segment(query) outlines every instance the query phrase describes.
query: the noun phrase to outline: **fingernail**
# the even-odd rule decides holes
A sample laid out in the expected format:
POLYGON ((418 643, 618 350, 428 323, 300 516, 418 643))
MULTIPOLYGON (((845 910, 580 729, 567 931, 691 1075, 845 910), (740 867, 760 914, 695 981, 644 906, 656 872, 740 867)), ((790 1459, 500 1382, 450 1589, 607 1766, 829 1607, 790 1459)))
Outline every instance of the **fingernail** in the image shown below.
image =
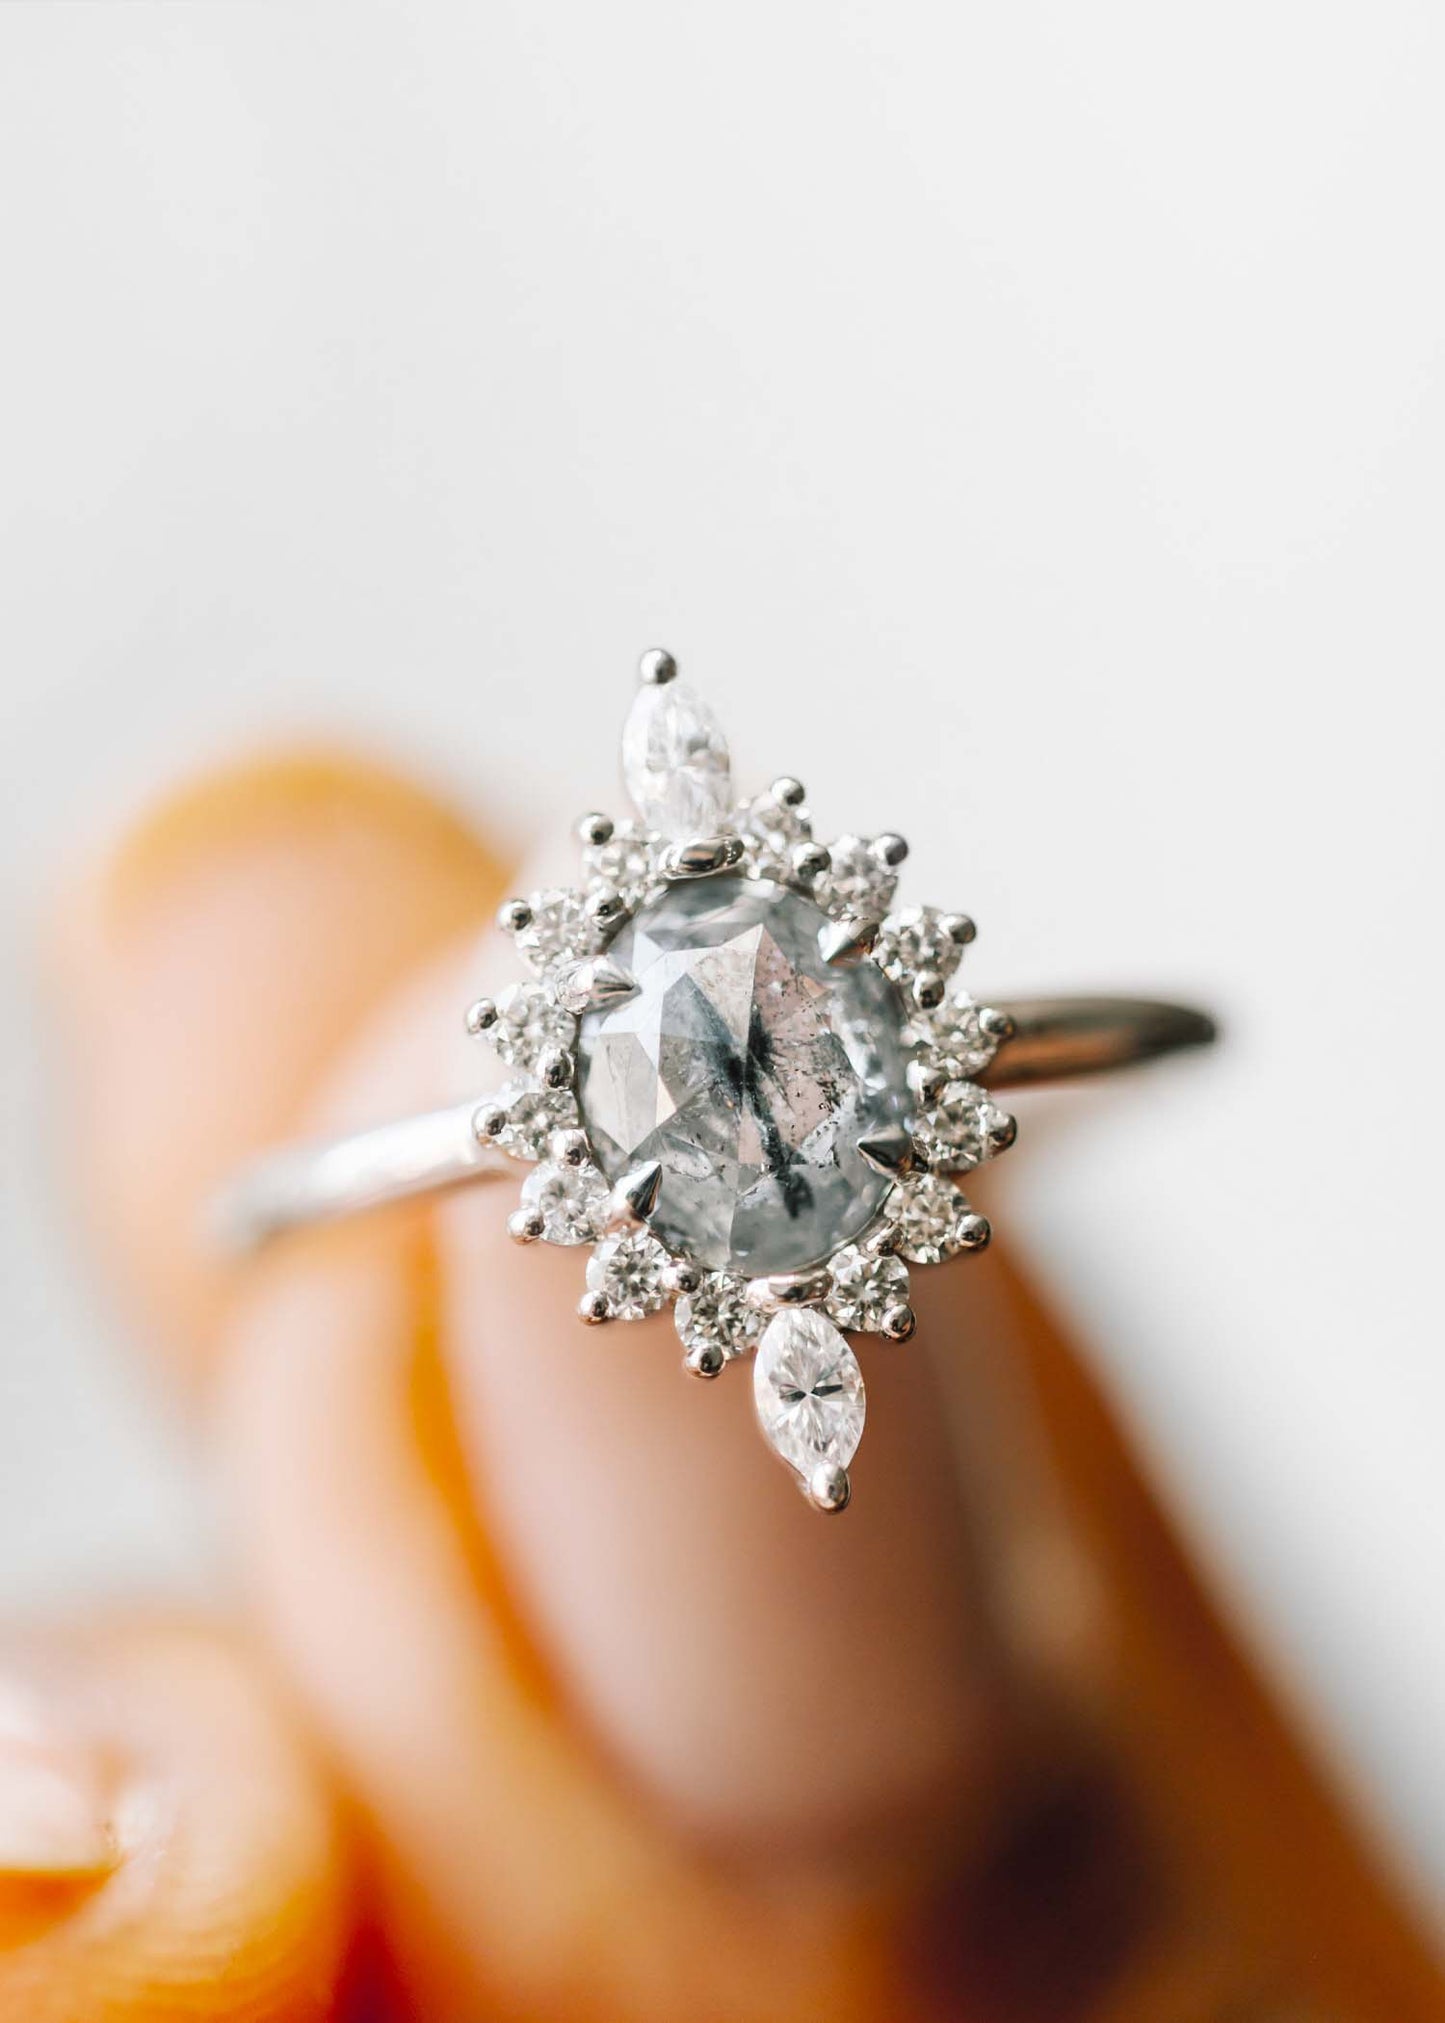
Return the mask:
POLYGON ((0 1678, 0 1878, 94 1877, 112 1868, 118 1853, 94 1753, 53 1727, 41 1710, 10 1682, 0 1678))

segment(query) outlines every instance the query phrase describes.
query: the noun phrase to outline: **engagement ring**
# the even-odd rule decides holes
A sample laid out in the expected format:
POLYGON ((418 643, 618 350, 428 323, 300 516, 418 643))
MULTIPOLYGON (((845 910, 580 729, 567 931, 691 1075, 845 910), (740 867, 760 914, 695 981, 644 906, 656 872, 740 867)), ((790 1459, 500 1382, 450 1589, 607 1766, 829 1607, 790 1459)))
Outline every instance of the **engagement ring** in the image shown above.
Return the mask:
POLYGON ((240 1174, 218 1204, 218 1226, 232 1246, 249 1249, 291 1228, 530 1166, 508 1228, 518 1241, 591 1248, 578 1314, 589 1325, 641 1319, 671 1304, 687 1370, 709 1380, 748 1354, 761 1430, 818 1510, 844 1509, 865 1416, 864 1382, 849 1332, 903 1342, 915 1331, 909 1271, 984 1248, 991 1233, 958 1181, 1014 1144, 1017 1128, 996 1090, 1135 1062, 1212 1040, 1212 1021, 1183 1007, 1115 997, 980 1003, 957 979, 975 930, 967 914, 893 902, 908 847, 900 834, 815 839, 802 783, 784 776, 755 798, 738 800, 719 724, 664 651, 649 651, 622 735, 622 769, 634 817, 584 816, 579 881, 507 902, 499 922, 532 973, 466 1012, 468 1031, 495 1050, 509 1076, 497 1093, 342 1140, 279 1151, 240 1174))

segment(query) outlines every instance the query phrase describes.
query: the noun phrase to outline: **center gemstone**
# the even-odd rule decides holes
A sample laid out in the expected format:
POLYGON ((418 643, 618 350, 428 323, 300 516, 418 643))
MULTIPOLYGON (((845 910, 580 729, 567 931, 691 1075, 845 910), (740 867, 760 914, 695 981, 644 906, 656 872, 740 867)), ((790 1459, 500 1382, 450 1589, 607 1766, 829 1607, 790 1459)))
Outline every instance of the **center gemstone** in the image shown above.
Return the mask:
POLYGON ((611 1181, 653 1159, 662 1163, 660 1194, 649 1226, 668 1248, 707 1268, 753 1276, 811 1268, 864 1232, 892 1184, 857 1152, 859 1136, 902 1122, 909 1110, 902 1010, 891 984, 871 961, 829 966, 817 939, 829 918, 809 899, 772 881, 727 875, 677 884, 635 916, 607 951, 639 986, 626 1001, 583 1018, 579 1048, 579 1098, 595 1159, 611 1181))

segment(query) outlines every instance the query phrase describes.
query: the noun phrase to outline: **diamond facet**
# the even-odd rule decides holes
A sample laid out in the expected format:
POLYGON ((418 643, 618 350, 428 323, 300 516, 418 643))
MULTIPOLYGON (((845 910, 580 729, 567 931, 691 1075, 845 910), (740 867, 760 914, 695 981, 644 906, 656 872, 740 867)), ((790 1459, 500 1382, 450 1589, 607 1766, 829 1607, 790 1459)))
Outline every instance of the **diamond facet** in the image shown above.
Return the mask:
POLYGON ((623 773, 627 789, 644 823, 667 838, 680 840, 717 833, 725 828, 732 801, 729 751, 725 739, 711 711, 689 686, 677 680, 660 686, 646 684, 638 689, 624 727, 622 742, 623 773))
POLYGON ((857 1450, 866 1416, 862 1371, 841 1332, 816 1309, 801 1309, 777 1313, 764 1332, 754 1364, 754 1401, 762 1430, 779 1455, 807 1481, 822 1463, 845 1468, 857 1450))
POLYGON ((906 1120, 910 1108, 898 997, 872 963, 831 969, 822 959, 817 938, 825 917, 811 900, 770 881, 726 874, 675 887, 634 917, 609 951, 639 985, 627 1001, 583 1018, 579 1043, 579 1092, 594 1155, 609 1179, 653 1158, 664 1166, 660 1200, 650 1226, 672 1250, 704 1267, 749 1276, 795 1271, 820 1262, 864 1230, 889 1192, 890 1176, 875 1171, 855 1149, 859 1136, 906 1120))
POLYGON ((543 1240, 558 1245, 577 1245, 592 1241, 598 1236, 608 1196, 607 1185, 600 1173, 590 1165, 572 1168, 549 1163, 540 1165, 526 1177, 522 1189, 522 1202, 541 1216, 543 1240))

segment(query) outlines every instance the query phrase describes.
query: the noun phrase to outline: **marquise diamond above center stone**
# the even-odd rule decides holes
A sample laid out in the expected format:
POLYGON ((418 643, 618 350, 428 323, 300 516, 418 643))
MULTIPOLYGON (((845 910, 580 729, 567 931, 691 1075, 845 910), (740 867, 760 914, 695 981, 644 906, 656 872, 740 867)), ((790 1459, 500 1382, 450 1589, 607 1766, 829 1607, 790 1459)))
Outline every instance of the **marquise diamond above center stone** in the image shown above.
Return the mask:
POLYGON ((648 1225, 667 1247, 708 1268, 751 1276, 795 1271, 817 1264, 863 1232, 883 1205, 892 1183, 857 1150, 859 1138, 902 1124, 910 1111, 902 1012, 896 992, 873 963, 828 963, 818 941, 828 917, 810 899, 768 879, 725 875, 681 883, 638 914, 610 946, 609 955, 637 984, 631 996, 582 1020, 578 1095, 595 1158, 611 1180, 654 1159, 663 1167, 658 1203, 648 1225))

